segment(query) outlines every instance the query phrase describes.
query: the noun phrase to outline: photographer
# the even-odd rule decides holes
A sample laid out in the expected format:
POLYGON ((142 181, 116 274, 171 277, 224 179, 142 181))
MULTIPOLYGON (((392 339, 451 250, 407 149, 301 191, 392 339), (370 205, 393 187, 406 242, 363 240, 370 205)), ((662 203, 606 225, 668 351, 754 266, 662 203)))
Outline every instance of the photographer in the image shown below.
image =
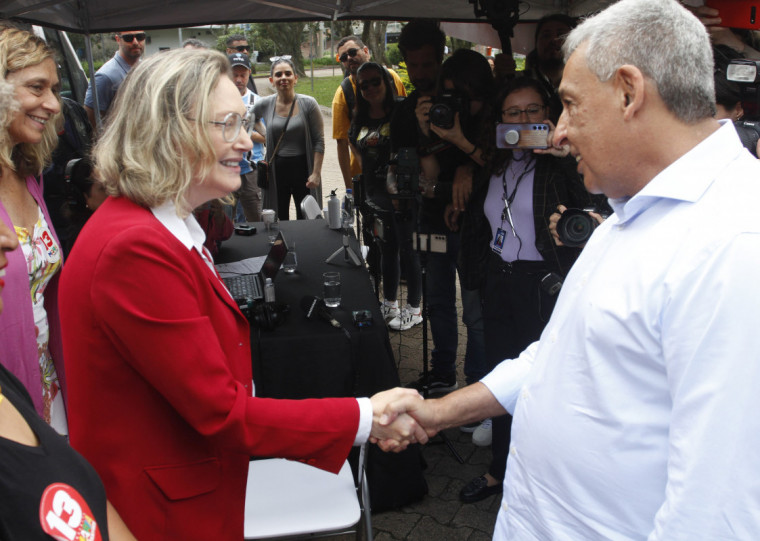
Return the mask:
MULTIPOLYGON (((536 151, 505 148, 498 141, 494 149, 495 128, 488 131, 489 144, 485 149, 486 163, 475 175, 475 188, 464 215, 460 263, 462 286, 482 290, 486 356, 489 371, 504 359, 512 358, 539 337, 551 314, 562 280, 579 253, 579 249, 554 246, 549 229, 549 216, 559 204, 587 207, 592 201, 575 170, 575 161, 568 157, 568 147, 554 148, 551 141, 554 126, 547 118, 549 111, 549 96, 538 81, 524 76, 507 82, 499 93, 488 124, 547 123, 551 129, 547 134, 547 149, 536 151)), ((463 501, 474 502, 501 491, 506 467, 511 417, 507 415, 493 419, 492 461, 487 473, 470 481, 459 493, 463 501)))
POLYGON ((384 301, 381 308, 384 318, 392 329, 402 331, 421 323, 422 319, 420 310, 421 280, 419 257, 413 249, 411 240, 415 222, 410 200, 392 199, 386 188, 386 179, 390 154, 390 121, 395 102, 392 78, 382 66, 373 62, 366 62, 357 69, 357 85, 356 108, 348 134, 353 154, 359 158, 362 172, 362 192, 366 198, 382 215, 377 215, 388 227, 388 233, 380 244, 384 301), (400 310, 397 299, 401 259, 407 271, 408 305, 400 310))
MULTIPOLYGON (((425 233, 444 235, 446 239, 446 253, 425 253, 427 274, 426 297, 434 347, 431 357, 432 370, 409 386, 432 393, 448 392, 457 388, 456 371, 457 334, 456 283, 456 262, 459 249, 459 234, 447 225, 446 216, 457 205, 461 209, 469 193, 469 186, 453 182, 457 166, 473 162, 480 154, 470 141, 476 139, 479 133, 485 104, 491 100, 494 84, 491 69, 485 57, 475 51, 457 50, 440 68, 437 90, 433 84, 435 80, 434 60, 442 58, 444 37, 433 21, 414 21, 404 28, 399 44, 407 62, 410 76, 417 89, 400 106, 392 121, 391 130, 394 152, 406 146, 417 150, 424 173, 420 179, 420 187, 425 189, 421 210, 420 229, 425 233), (431 125, 430 109, 441 104, 453 110, 450 115, 453 125, 443 128, 442 133, 457 130, 465 135, 453 144, 439 137, 431 125), (434 41, 436 34, 440 34, 440 41, 434 41), (422 35, 428 37, 427 42, 420 39, 422 35), (452 203, 455 192, 458 203, 452 203)), ((485 367, 479 292, 462 288, 463 319, 468 332, 464 371, 467 384, 477 382, 485 373, 485 367)))

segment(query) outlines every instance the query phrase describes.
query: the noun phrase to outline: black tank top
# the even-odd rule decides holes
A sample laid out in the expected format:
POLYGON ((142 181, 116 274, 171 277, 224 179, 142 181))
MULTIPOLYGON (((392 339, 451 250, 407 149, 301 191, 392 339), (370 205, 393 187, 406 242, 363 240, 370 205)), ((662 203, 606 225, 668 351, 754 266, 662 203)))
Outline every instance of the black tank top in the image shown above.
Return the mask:
POLYGON ((70 447, 66 439, 58 434, 37 415, 28 393, 19 381, 0 364, 0 386, 4 398, 14 405, 36 435, 40 443, 39 447, 31 447, 0 437, 0 539, 4 541, 49 541, 53 539, 69 539, 108 540, 106 501, 105 489, 96 472, 85 459, 70 447))

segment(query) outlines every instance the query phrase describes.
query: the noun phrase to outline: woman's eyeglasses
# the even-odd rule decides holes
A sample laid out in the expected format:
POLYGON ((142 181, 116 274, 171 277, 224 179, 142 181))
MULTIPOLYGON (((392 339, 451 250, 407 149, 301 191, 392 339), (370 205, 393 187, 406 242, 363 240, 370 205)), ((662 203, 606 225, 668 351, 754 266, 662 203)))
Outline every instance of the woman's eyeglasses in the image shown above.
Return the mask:
POLYGON ((132 43, 135 38, 140 42, 144 41, 146 38, 146 33, 142 32, 141 33, 129 34, 121 34, 119 38, 127 43, 132 43))
POLYGON ((231 47, 241 53, 243 52, 247 52, 250 50, 250 46, 248 45, 237 45, 239 46, 231 47))
POLYGON ((543 105, 535 104, 529 104, 525 109, 521 109, 518 107, 513 107, 502 111, 502 115, 511 121, 518 120, 523 113, 527 114, 529 118, 530 117, 534 117, 537 115, 542 114, 545 108, 543 105))
MULTIPOLYGON (((245 123, 247 126, 249 119, 249 113, 242 117, 239 113, 231 112, 226 115, 222 121, 209 121, 209 123, 222 127, 222 133, 224 141, 228 143, 233 143, 239 138, 241 128, 245 123)), ((198 119, 188 118, 188 120, 195 121, 198 119)))
POLYGON ((339 56, 339 60, 342 64, 343 63, 347 62, 349 57, 354 58, 360 50, 357 48, 350 48, 345 52, 341 55, 339 56))
POLYGON ((282 56, 278 56, 270 57, 269 61, 273 64, 281 60, 289 60, 293 59, 291 55, 280 55, 282 56))
POLYGON ((383 81, 380 77, 376 77, 371 79, 360 82, 358 85, 361 91, 367 91, 371 87, 379 87, 383 81))

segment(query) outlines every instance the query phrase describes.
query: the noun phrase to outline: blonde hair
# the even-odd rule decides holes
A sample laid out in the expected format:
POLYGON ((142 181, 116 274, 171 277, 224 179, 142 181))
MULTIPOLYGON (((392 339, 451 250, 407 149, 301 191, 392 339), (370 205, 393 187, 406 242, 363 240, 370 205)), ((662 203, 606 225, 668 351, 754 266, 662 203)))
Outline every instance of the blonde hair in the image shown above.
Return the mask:
POLYGON ((7 131, 8 126, 12 120, 14 114, 18 109, 18 104, 15 98, 14 88, 12 84, 8 82, 0 75, 0 146, 4 146, 9 139, 9 135, 7 131))
POLYGON ((222 77, 229 74, 230 69, 228 59, 218 51, 183 49, 177 49, 156 55, 143 61, 132 69, 121 86, 108 117, 105 130, 95 148, 93 154, 97 174, 109 195, 122 196, 144 207, 155 207, 173 199, 178 211, 187 207, 185 196, 195 178, 206 178, 216 160, 208 129, 212 104, 210 96, 222 77))
MULTIPOLYGON (((52 154, 58 143, 57 129, 61 117, 60 113, 51 118, 45 125, 40 143, 21 143, 14 145, 7 131, 8 123, 2 125, 3 134, 0 138, 0 166, 14 170, 21 176, 34 175, 39 174, 50 160, 52 154)), ((48 59, 55 61, 55 51, 40 38, 29 32, 9 25, 3 21, 0 25, 0 64, 3 79, 10 74, 26 68, 37 65, 48 59)))

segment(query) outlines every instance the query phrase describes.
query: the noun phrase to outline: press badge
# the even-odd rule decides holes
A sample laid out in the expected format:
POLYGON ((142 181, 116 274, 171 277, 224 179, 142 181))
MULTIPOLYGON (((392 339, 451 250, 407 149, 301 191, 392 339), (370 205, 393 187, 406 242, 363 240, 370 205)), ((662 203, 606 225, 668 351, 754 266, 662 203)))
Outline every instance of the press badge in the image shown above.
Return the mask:
POLYGON ((498 228, 494 240, 492 250, 496 253, 501 254, 503 247, 505 239, 506 233, 502 228, 498 228))

